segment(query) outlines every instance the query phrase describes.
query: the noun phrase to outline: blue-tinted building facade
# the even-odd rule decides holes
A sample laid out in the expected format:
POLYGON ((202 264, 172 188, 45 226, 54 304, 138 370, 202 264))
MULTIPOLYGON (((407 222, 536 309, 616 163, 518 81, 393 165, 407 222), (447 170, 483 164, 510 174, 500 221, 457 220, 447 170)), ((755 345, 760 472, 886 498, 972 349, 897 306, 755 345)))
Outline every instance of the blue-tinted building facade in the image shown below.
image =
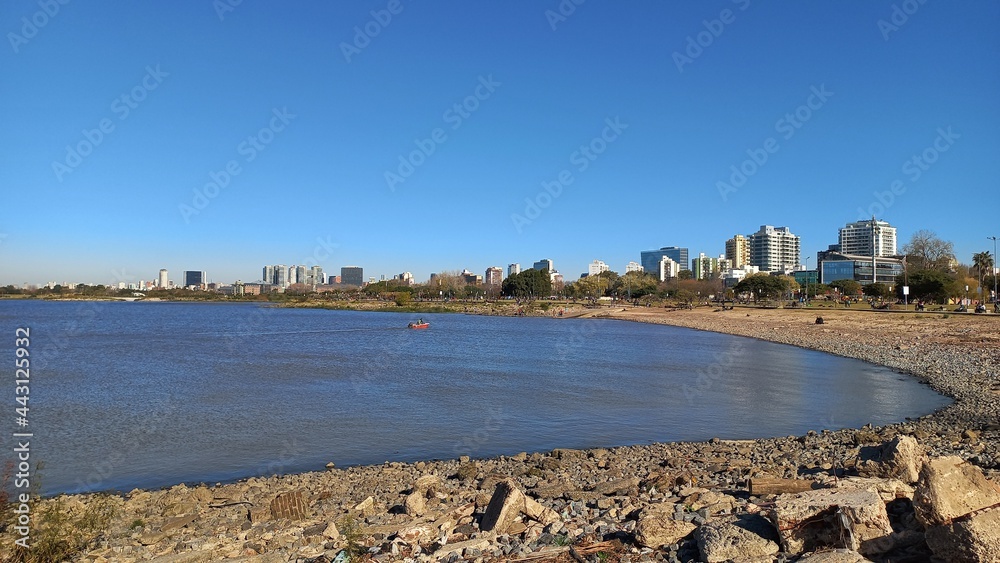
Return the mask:
POLYGON ((672 247, 664 247, 657 250, 642 251, 640 263, 644 271, 654 273, 659 272, 659 264, 664 255, 681 265, 682 269, 690 266, 689 256, 689 252, 688 248, 672 247))

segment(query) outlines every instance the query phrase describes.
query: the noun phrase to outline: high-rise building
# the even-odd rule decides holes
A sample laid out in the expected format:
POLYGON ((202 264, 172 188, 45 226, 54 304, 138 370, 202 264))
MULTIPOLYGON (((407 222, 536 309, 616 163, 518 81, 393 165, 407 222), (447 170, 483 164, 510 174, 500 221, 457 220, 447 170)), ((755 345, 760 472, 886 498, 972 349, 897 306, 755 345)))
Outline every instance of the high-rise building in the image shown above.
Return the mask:
POLYGON ((540 270, 546 270, 546 269, 550 272, 554 271, 554 267, 552 259, 543 259, 533 263, 533 269, 540 270))
POLYGON ((274 265, 274 285, 275 285, 281 288, 285 288, 289 286, 288 279, 288 270, 287 266, 283 265, 274 265))
POLYGON ((708 256, 700 252, 698 257, 692 259, 691 268, 694 279, 705 280, 716 278, 719 272, 719 259, 714 257, 708 256))
POLYGON ((800 264, 800 240, 798 236, 791 233, 788 227, 775 227, 768 225, 762 225, 759 231, 748 236, 750 251, 750 264, 759 267, 761 272, 770 272, 793 269, 800 264))
POLYGON ((627 265, 625 269, 626 273, 633 272, 640 272, 644 271, 642 266, 638 262, 630 261, 627 265))
POLYGON ((661 257, 667 256, 679 265, 683 265, 682 268, 686 267, 689 263, 689 253, 688 248, 671 246, 669 247, 663 247, 658 250, 642 251, 640 263, 645 271, 650 272, 658 272, 660 268, 661 257))
POLYGON ((305 283, 304 279, 298 277, 298 267, 295 265, 293 265, 288 268, 288 281, 289 285, 293 285, 299 283, 305 283))
POLYGON ((610 269, 607 264, 599 260, 595 260, 588 265, 588 276, 595 276, 600 274, 600 273, 609 271, 610 269))
POLYGON ((519 274, 521 271, 521 267, 519 263, 513 263, 508 265, 507 275, 510 277, 519 274))
MULTIPOLYGON (((308 271, 305 265, 298 265, 293 267, 296 272, 295 276, 298 283, 308 283, 308 271)), ((290 271, 290 277, 291 275, 291 269, 290 271)))
POLYGON ((884 221, 877 221, 873 216, 871 220, 860 221, 849 223, 844 227, 839 229, 839 246, 842 253, 850 255, 869 256, 897 256, 896 228, 884 221))
POLYGON ((321 266, 315 265, 310 270, 307 276, 308 284, 314 287, 318 285, 322 285, 326 282, 324 272, 321 266))
POLYGON ((748 239, 744 235, 738 234, 732 238, 727 240, 725 244, 725 258, 732 262, 732 268, 739 269, 750 264, 750 252, 748 239))
POLYGON ((341 275, 342 283, 346 285, 362 286, 364 283, 363 267, 351 266, 341 267, 341 275))
POLYGON ((266 284, 274 284, 274 266, 268 265, 263 267, 262 272, 262 282, 266 284))
POLYGON ((493 267, 486 268, 484 279, 484 283, 487 285, 501 285, 503 278, 503 270, 499 267, 493 267))
POLYGON ((659 281, 665 281, 669 279, 678 277, 681 268, 680 264, 669 257, 670 256, 662 255, 657 266, 658 277, 659 281))
POLYGON ((160 269, 158 279, 158 288, 168 288, 169 284, 168 270, 164 269, 160 269))
POLYGON ((200 289, 204 287, 207 283, 206 275, 204 271, 184 271, 184 287, 196 287, 200 289))

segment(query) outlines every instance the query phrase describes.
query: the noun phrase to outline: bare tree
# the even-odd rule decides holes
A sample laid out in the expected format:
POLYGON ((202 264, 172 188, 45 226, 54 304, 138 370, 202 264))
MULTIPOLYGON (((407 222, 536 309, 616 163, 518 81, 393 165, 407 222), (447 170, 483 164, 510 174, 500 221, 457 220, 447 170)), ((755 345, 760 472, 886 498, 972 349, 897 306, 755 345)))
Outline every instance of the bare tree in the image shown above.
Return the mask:
POLYGON ((953 243, 941 240, 932 230, 918 230, 911 238, 909 242, 904 245, 903 249, 909 267, 918 270, 931 269, 943 271, 949 271, 952 262, 955 261, 953 243))

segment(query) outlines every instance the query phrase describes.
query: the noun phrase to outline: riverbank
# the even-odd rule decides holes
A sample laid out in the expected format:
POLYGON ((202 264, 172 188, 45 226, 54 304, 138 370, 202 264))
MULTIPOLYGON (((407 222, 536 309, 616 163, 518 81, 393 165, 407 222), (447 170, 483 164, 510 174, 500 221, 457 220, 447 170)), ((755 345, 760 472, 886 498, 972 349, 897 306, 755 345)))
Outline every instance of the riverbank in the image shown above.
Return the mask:
MULTIPOLYGON (((32 508, 36 515, 56 505, 72 516, 100 506, 113 515, 96 541, 75 559, 91 561, 213 561, 229 559, 250 561, 329 560, 345 549, 364 551, 375 560, 574 560, 697 560, 700 530, 713 530, 768 510, 779 499, 747 490, 753 478, 809 479, 822 484, 858 472, 858 460, 871 448, 902 435, 914 437, 931 456, 956 455, 997 479, 1000 471, 1000 352, 1000 316, 913 314, 828 310, 738 309, 586 308, 564 308, 563 316, 606 317, 716 331, 794 345, 869 361, 909 373, 955 399, 955 403, 932 415, 883 427, 814 432, 801 436, 761 440, 658 444, 583 451, 560 450, 481 460, 453 460, 345 468, 283 477, 255 478, 232 484, 131 492, 123 498, 80 495, 48 500, 32 508), (489 506, 504 479, 538 505, 522 502, 524 516, 504 525, 503 534, 482 529, 489 506), (670 506, 667 522, 685 532, 671 541, 650 540, 648 511, 670 506)), ((914 521, 912 504, 889 502, 889 518, 896 529, 888 553, 897 560, 928 555, 922 527, 914 521)), ((777 532, 764 526, 739 544, 777 546, 777 532)), ((533 313, 558 316, 556 308, 533 313)), ((773 561, 773 551, 757 560, 773 561)))

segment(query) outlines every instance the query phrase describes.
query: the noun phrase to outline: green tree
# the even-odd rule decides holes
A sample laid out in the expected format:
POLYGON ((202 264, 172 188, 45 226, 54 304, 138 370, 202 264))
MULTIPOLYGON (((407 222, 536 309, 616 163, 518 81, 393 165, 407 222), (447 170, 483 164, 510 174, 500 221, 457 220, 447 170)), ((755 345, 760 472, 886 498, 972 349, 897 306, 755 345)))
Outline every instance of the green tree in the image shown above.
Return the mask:
POLYGON ((677 278, 681 280, 689 279, 693 279, 694 275, 693 271, 689 269, 683 269, 679 270, 677 278))
POLYGON ((861 292, 861 284, 853 279, 843 279, 841 280, 835 280, 827 284, 833 289, 837 289, 842 296, 854 296, 861 292))
POLYGON ((504 280, 501 289, 503 295, 521 298, 537 298, 546 297, 551 294, 551 280, 547 269, 540 270, 536 270, 532 268, 511 276, 504 280))
MULTIPOLYGON (((958 282, 950 275, 944 271, 933 269, 927 269, 909 273, 906 280, 910 289, 909 300, 924 300, 938 302, 942 302, 951 297, 960 293, 958 282)), ((897 295, 902 297, 901 291, 904 281, 904 276, 900 275, 897 279, 897 295)))
POLYGON ((874 283, 863 286, 862 290, 865 295, 875 299, 882 300, 889 298, 892 294, 891 288, 887 284, 879 283, 874 283))
POLYGON ((733 289, 735 294, 740 295, 749 295, 755 303, 759 300, 768 301, 780 298, 789 290, 789 284, 786 276, 774 276, 764 273, 759 273, 748 276, 735 285, 733 289))

